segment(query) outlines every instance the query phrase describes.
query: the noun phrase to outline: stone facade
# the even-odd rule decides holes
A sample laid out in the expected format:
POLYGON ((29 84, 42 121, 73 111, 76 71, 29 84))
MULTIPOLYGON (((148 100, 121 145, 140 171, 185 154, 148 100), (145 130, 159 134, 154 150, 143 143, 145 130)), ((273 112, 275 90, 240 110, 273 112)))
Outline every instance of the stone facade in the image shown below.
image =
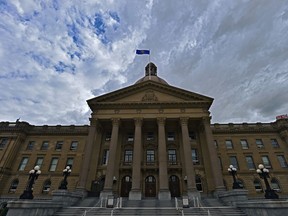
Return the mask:
POLYGON ((279 193, 280 197, 287 197, 288 193, 287 164, 288 154, 288 119, 281 119, 271 123, 211 124, 209 109, 213 102, 212 98, 184 90, 170 85, 164 80, 157 76, 157 67, 152 63, 146 67, 145 76, 133 85, 86 101, 92 112, 89 125, 51 126, 37 126, 24 122, 0 122, 0 197, 19 197, 25 188, 28 177, 28 172, 36 165, 40 165, 42 173, 36 181, 33 189, 35 198, 49 198, 53 190, 57 190, 63 178, 62 171, 67 165, 72 166, 72 172, 68 179, 68 191, 85 190, 89 196, 107 196, 112 194, 138 200, 144 197, 157 197, 164 200, 186 195, 191 196, 207 196, 232 188, 232 178, 226 170, 231 163, 238 168, 238 176, 247 192, 249 197, 263 197, 264 184, 256 172, 258 164, 262 163, 270 170, 272 185, 279 193), (148 68, 155 72, 147 73, 148 68))

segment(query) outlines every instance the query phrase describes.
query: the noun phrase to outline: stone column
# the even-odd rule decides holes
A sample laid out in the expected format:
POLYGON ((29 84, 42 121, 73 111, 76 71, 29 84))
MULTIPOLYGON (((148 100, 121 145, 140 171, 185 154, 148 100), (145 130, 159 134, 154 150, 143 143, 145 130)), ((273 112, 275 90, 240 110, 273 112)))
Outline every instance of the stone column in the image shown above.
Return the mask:
POLYGON ((81 167, 79 179, 79 183, 77 187, 77 189, 86 190, 85 187, 87 183, 87 181, 88 173, 91 161, 92 153, 93 149, 93 145, 99 136, 100 135, 99 130, 99 123, 97 119, 92 119, 91 117, 90 121, 91 123, 90 125, 88 137, 86 143, 84 156, 84 160, 81 167))
POLYGON ((208 154, 209 152, 210 165, 213 178, 215 187, 215 192, 217 193, 225 191, 225 188, 223 182, 223 178, 221 169, 216 149, 214 143, 212 131, 210 125, 210 117, 204 117, 202 121, 203 122, 204 130, 207 146, 208 154))
POLYGON ((115 174, 114 172, 115 170, 115 161, 117 150, 118 136, 120 119, 112 119, 112 130, 110 146, 109 151, 109 157, 107 165, 105 180, 104 188, 100 196, 104 198, 105 198, 109 195, 112 195, 113 185, 113 178, 115 174))
POLYGON ((184 155, 184 160, 185 166, 183 170, 184 170, 187 178, 187 191, 189 198, 198 197, 200 197, 200 192, 197 191, 196 187, 195 176, 195 172, 192 158, 192 154, 191 145, 189 139, 188 122, 188 118, 180 118, 182 134, 182 138, 184 155))
POLYGON ((129 199, 132 200, 141 200, 141 163, 142 137, 142 119, 140 118, 136 119, 135 120, 135 128, 134 141, 133 158, 132 177, 132 188, 129 194, 129 199))
POLYGON ((158 199, 161 200, 170 200, 171 198, 171 194, 169 190, 168 181, 167 159, 166 141, 165 132, 165 119, 163 118, 159 118, 157 119, 158 125, 158 148, 159 168, 159 188, 158 199))

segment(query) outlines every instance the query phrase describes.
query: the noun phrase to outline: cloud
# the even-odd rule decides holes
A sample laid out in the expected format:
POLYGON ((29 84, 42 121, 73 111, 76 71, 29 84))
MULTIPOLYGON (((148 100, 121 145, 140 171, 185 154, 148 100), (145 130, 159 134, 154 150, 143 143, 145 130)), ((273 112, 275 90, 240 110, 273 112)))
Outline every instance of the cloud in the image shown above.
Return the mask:
POLYGON ((159 1, 155 0, 143 1, 130 0, 123 2, 110 0, 106 1, 27 1, 13 0, 0 3, 0 102, 0 119, 12 121, 19 117, 33 124, 87 124, 90 112, 85 100, 132 84, 144 75, 144 68, 149 60, 144 56, 135 56, 135 49, 151 49, 151 60, 158 66, 158 75, 172 85, 215 98, 211 110, 214 122, 261 122, 273 121, 276 115, 287 113, 287 91, 288 69, 287 50, 288 7, 283 1, 188 1, 184 0, 176 1, 171 0, 159 1))

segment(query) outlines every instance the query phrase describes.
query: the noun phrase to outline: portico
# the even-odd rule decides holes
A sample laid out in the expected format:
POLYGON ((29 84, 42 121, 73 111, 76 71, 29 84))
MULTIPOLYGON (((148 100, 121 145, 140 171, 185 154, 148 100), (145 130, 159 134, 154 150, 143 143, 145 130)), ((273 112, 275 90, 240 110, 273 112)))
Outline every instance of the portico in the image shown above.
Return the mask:
MULTIPOLYGON (((209 109, 214 99, 171 86, 165 81, 157 76, 157 67, 151 62, 146 68, 146 76, 131 86, 88 100, 89 105, 92 111, 91 123, 97 121, 97 127, 101 128, 101 137, 97 136, 96 129, 91 131, 88 142, 91 146, 89 151, 93 152, 91 157, 84 158, 84 164, 97 163, 97 167, 90 171, 87 178, 96 181, 106 178, 101 192, 101 196, 116 194, 128 197, 132 200, 139 200, 146 196, 155 197, 161 200, 168 200, 172 197, 186 195, 191 196, 199 196, 201 189, 208 193, 224 187, 220 167, 214 165, 218 163, 217 154, 213 143, 212 132, 209 126, 210 122, 210 117, 209 109), (196 178, 200 179, 201 185, 196 186, 196 178), (148 67, 152 71, 148 77, 147 73, 148 67), (206 171, 213 163, 214 169, 206 171), (105 136, 110 133, 110 138, 105 136), (210 157, 205 158, 209 153, 210 157)), ((87 174, 84 168, 82 174, 87 174)), ((89 191, 89 185, 85 186, 89 191)))

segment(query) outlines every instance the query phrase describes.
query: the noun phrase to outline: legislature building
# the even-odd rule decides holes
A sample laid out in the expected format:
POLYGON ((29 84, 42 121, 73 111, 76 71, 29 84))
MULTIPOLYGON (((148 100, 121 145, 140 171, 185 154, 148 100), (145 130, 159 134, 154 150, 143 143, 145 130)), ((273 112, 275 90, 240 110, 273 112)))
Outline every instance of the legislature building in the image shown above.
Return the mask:
POLYGON ((86 195, 95 197, 112 195, 126 197, 132 200, 139 200, 150 197, 166 200, 173 197, 190 196, 209 196, 219 192, 232 189, 233 179, 227 170, 231 164, 237 168, 237 181, 248 193, 251 198, 264 197, 265 184, 256 171, 259 164, 263 164, 270 172, 269 183, 280 197, 288 197, 288 120, 285 115, 270 123, 211 124, 211 118, 209 110, 213 102, 212 98, 169 85, 166 81, 157 76, 157 67, 152 62, 145 67, 145 76, 132 85, 88 100, 86 101, 92 112, 89 125, 32 125, 25 121, 7 122, 0 122, 0 197, 19 197, 25 189, 30 171, 36 165, 40 166, 41 172, 33 187, 34 197, 51 197, 52 191, 57 190, 63 179, 62 171, 67 165, 73 169, 68 179, 68 191, 84 190, 86 195))

